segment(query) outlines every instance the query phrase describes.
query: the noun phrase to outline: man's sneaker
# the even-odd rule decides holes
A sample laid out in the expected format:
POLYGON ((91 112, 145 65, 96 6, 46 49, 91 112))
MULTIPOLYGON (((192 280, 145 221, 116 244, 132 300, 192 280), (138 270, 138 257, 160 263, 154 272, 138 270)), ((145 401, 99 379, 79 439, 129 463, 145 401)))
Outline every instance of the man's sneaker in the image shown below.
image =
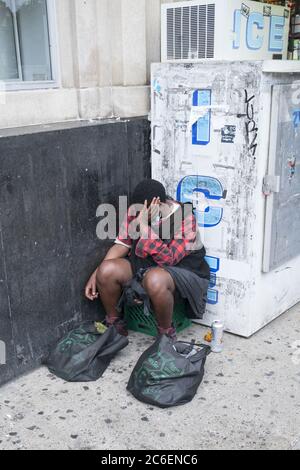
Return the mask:
POLYGON ((166 329, 159 327, 158 328, 158 332, 159 336, 161 336, 165 335, 171 339, 175 342, 177 341, 177 333, 175 328, 174 327, 168 328, 170 329, 166 329))
POLYGON ((128 332, 127 325, 126 321, 120 318, 115 318, 111 319, 107 317, 106 316, 105 322, 106 326, 110 327, 111 326, 115 326, 115 327, 117 331, 121 336, 128 337, 129 333, 128 332))

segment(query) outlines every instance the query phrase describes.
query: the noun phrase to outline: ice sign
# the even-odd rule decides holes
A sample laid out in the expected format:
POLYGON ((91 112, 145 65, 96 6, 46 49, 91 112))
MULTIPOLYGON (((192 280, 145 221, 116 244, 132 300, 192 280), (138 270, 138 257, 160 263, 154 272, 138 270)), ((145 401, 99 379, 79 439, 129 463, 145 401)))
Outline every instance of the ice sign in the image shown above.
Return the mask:
POLYGON ((269 52, 282 53, 284 48, 284 41, 286 21, 289 21, 288 16, 289 11, 287 10, 287 14, 283 16, 276 15, 272 15, 270 7, 265 6, 264 12, 252 11, 243 3, 242 9, 234 11, 234 25, 233 30, 235 34, 235 38, 233 44, 233 49, 239 49, 244 47, 246 45, 247 50, 254 50, 258 51, 267 46, 269 52))
POLYGON ((208 176, 187 176, 181 180, 178 186, 177 195, 178 200, 184 203, 187 202, 192 202, 194 206, 196 213, 199 226, 208 228, 217 226, 221 221, 223 217, 223 207, 218 203, 226 197, 226 193, 220 181, 216 178, 208 176))

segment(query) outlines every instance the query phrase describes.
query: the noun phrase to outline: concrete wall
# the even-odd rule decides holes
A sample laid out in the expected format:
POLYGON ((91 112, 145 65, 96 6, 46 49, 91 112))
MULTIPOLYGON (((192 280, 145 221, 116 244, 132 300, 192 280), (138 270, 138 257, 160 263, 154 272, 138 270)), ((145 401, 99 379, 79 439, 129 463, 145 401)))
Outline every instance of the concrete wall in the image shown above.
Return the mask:
POLYGON ((84 286, 91 272, 98 266, 111 243, 101 242, 96 235, 97 220, 96 211, 100 203, 116 203, 119 195, 127 195, 141 179, 150 177, 150 126, 147 119, 140 118, 116 122, 90 123, 75 123, 64 125, 51 126, 46 130, 38 128, 19 131, 17 136, 12 132, 6 132, 6 136, 0 138, 1 171, 0 178, 0 343, 5 343, 7 351, 7 365, 0 365, 0 384, 38 365, 52 343, 62 336, 66 331, 83 318, 99 319, 100 303, 92 304, 84 299, 84 286))
POLYGON ((59 71, 59 83, 55 89, 12 91, 0 94, 0 128, 15 127, 79 119, 94 119, 98 118, 144 116, 150 111, 150 63, 160 61, 160 7, 166 0, 53 0, 56 6, 57 48, 57 59, 59 71))

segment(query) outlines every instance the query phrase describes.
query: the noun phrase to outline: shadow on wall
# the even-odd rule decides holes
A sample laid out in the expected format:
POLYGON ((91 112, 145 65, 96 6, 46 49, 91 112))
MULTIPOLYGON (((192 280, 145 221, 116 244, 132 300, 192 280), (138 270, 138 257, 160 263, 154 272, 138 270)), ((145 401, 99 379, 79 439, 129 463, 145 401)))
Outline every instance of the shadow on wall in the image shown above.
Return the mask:
POLYGON ((0 340, 6 347, 7 364, 0 366, 0 384, 38 365, 51 344, 83 318, 98 318, 100 313, 99 305, 93 305, 84 299, 83 290, 88 277, 101 261, 111 242, 100 242, 96 236, 96 210, 100 203, 117 203, 118 196, 128 194, 140 180, 150 176, 150 125, 146 118, 137 118, 129 121, 91 124, 66 129, 0 138, 1 165, 0 180, 0 251, 0 294, 1 316, 0 340))

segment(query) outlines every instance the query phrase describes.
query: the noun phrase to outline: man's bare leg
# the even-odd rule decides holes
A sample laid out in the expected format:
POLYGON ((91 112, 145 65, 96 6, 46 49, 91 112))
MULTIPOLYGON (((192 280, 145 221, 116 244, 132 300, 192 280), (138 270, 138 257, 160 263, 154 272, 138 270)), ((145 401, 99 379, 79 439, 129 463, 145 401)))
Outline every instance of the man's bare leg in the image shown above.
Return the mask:
POLYGON ((145 276, 143 284, 151 300, 156 316, 160 333, 167 333, 172 330, 173 315, 174 307, 174 296, 176 288, 172 276, 165 270, 161 268, 152 268, 145 276))
POLYGON ((121 316, 117 311, 116 307, 120 299, 124 285, 132 279, 133 275, 130 263, 128 260, 121 259, 112 260, 104 261, 100 266, 97 272, 97 287, 104 307, 106 312, 109 323, 112 323, 121 316))

